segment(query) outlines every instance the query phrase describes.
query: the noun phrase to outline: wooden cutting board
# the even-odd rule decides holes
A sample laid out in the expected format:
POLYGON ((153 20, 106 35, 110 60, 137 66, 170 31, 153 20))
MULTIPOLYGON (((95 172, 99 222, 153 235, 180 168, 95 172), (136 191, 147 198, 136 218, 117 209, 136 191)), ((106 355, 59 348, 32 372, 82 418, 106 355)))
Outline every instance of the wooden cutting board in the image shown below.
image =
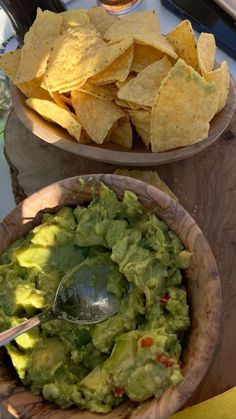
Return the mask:
MULTIPOLYGON (((232 123, 217 142, 201 153, 186 160, 153 168, 176 194, 180 202, 194 218, 205 234, 214 252, 220 273, 222 286, 223 306, 222 332, 217 350, 211 367, 207 375, 190 400, 190 404, 204 400, 222 392, 236 385, 236 365, 235 361, 236 339, 235 327, 236 321, 236 182, 236 116, 234 116, 232 123)), ((31 134, 21 123, 13 111, 10 115, 6 128, 5 137, 5 151, 11 170, 13 185, 16 201, 18 202, 28 195, 48 184, 63 178, 86 173, 112 173, 117 167, 84 159, 50 145, 31 134)))

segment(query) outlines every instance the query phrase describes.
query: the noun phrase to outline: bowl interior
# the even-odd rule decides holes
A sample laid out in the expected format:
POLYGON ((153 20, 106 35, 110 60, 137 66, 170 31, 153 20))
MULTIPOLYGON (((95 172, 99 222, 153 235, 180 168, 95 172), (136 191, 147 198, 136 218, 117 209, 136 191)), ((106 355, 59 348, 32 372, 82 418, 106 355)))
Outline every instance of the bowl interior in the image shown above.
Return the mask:
MULTIPOLYGON (((185 246, 193 253, 192 266, 187 273, 186 283, 191 314, 191 328, 183 351, 184 365, 184 380, 177 387, 167 389, 159 401, 155 399, 139 404, 137 409, 137 403, 126 402, 103 417, 107 419, 114 418, 127 419, 127 408, 131 418, 145 419, 152 418, 165 419, 180 408, 189 398, 203 377, 210 363, 217 341, 221 312, 221 294, 219 274, 211 249, 205 237, 190 215, 176 202, 169 196, 158 189, 138 180, 116 175, 90 175, 86 176, 76 177, 60 181, 41 190, 32 195, 15 208, 0 224, 0 254, 14 241, 26 233, 34 226, 38 224, 44 212, 52 212, 64 205, 73 205, 86 203, 90 201, 92 195, 91 188, 102 181, 117 193, 118 197, 122 196, 124 190, 130 190, 136 193, 143 206, 154 211, 180 238, 185 246), (82 177, 85 183, 82 188, 79 179, 82 177)), ((21 386, 10 373, 9 369, 1 357, 0 366, 0 377, 2 403, 9 411, 14 410, 21 417, 38 417, 42 418, 48 415, 52 418, 81 418, 85 419, 100 418, 102 416, 80 411, 72 408, 61 411, 57 406, 44 402, 41 396, 35 396, 21 386)))

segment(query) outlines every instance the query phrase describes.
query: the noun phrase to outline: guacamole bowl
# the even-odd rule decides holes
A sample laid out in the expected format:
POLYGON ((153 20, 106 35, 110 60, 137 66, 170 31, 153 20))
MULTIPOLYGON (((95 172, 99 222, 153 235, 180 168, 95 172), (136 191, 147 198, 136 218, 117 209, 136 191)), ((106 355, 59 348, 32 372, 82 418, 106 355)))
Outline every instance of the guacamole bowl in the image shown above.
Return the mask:
MULTIPOLYGON (((32 393, 20 383, 4 350, 2 350, 0 365, 0 399, 3 409, 17 418, 64 418, 93 419, 103 417, 107 419, 117 418, 156 419, 166 419, 180 408, 189 399, 207 371, 213 356, 217 341, 221 316, 221 292, 219 275, 213 254, 205 237, 190 215, 174 200, 168 195, 156 188, 138 180, 116 175, 107 175, 101 174, 69 178, 51 185, 37 192, 25 200, 11 211, 0 224, 0 255, 13 243, 25 236, 35 227, 40 224, 45 214, 56 212, 63 207, 75 207, 88 204, 92 199, 94 192, 102 183, 110 188, 119 199, 123 199, 125 190, 135 193, 144 211, 150 211, 162 220, 192 254, 190 268, 184 271, 184 284, 187 289, 187 295, 190 312, 191 325, 182 345, 183 379, 178 385, 168 387, 159 399, 152 398, 144 402, 137 402, 125 401, 110 412, 102 415, 79 410, 74 407, 65 407, 62 411, 57 405, 45 401, 41 395, 36 395, 32 393)), ((41 368, 41 374, 47 374, 47 368, 45 363, 45 372, 42 363, 41 368)), ((149 338, 140 341, 147 346, 149 338)), ((68 252, 65 257, 69 257, 68 252)))

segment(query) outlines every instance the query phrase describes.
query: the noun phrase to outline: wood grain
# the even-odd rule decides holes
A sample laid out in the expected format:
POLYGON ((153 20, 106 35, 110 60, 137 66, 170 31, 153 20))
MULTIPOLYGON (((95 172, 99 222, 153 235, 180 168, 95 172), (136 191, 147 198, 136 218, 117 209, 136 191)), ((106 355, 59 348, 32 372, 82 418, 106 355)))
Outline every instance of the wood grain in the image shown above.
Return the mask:
MULTIPOLYGON (((184 366, 184 380, 175 388, 169 388, 158 401, 154 399, 138 405, 130 403, 122 405, 109 414, 102 416, 107 419, 115 418, 126 419, 166 419, 187 401, 204 375, 210 363, 216 345, 221 315, 221 294, 219 277, 215 260, 207 240, 191 216, 175 201, 169 196, 157 189, 138 180, 114 175, 105 174, 92 176, 88 175, 83 176, 86 185, 82 187, 78 177, 70 178, 49 186, 33 194, 16 207, 0 224, 0 252, 7 248, 10 243, 27 232, 35 225, 39 223, 44 211, 52 211, 62 205, 70 205, 87 202, 91 199, 91 191, 94 186, 98 187, 101 181, 110 186, 120 198, 125 189, 135 191, 144 207, 152 210, 165 221, 170 228, 177 233, 187 248, 193 253, 192 266, 188 273, 187 285, 188 299, 191 309, 191 327, 183 352, 184 366)), ((86 412, 79 412, 74 409, 66 409, 62 411, 51 404, 44 402, 40 396, 34 396, 29 392, 24 390, 11 376, 6 363, 2 361, 0 365, 1 378, 0 383, 2 404, 16 416, 24 419, 37 418, 68 418, 89 419, 102 417, 86 412)))
POLYGON ((68 151, 84 158, 91 159, 100 162, 115 164, 119 164, 131 166, 151 166, 159 164, 169 163, 188 158, 202 151, 214 143, 226 128, 231 120, 235 110, 236 99, 235 98, 235 89, 233 80, 230 78, 229 92, 226 105, 223 110, 214 117, 210 124, 210 128, 208 138, 198 143, 178 149, 160 153, 155 153, 147 152, 143 144, 136 141, 134 148, 130 151, 110 143, 98 146, 94 144, 89 145, 79 144, 69 135, 69 133, 57 125, 47 121, 25 104, 25 97, 13 84, 11 89, 13 105, 18 116, 24 125, 32 132, 40 138, 49 143, 64 150, 68 151))
POLYGON ((236 313, 236 284, 235 280, 236 264, 235 252, 236 248, 235 234, 236 228, 236 213, 235 209, 236 201, 236 119, 235 116, 230 126, 217 142, 206 151, 188 160, 171 165, 161 167, 159 172, 172 188, 179 198, 182 205, 190 212, 205 234, 213 250, 217 263, 220 275, 222 287, 223 311, 221 338, 215 357, 209 372, 202 382, 188 404, 199 402, 222 392, 236 385, 236 370, 235 357, 236 337, 235 333, 236 313))

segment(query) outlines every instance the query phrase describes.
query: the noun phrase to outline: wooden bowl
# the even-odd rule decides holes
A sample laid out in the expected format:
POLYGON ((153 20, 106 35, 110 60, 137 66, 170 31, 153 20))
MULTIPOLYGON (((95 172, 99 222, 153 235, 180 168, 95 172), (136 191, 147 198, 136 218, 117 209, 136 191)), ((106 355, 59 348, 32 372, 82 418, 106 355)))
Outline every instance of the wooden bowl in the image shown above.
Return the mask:
POLYGON ((231 77, 230 79, 229 93, 226 105, 222 111, 214 117, 211 123, 208 137, 200 142, 193 145, 184 147, 170 151, 159 153, 152 153, 147 151, 140 140, 135 142, 135 146, 131 151, 111 143, 107 143, 103 145, 90 145, 78 144, 70 135, 67 131, 55 124, 48 122, 33 110, 26 105, 25 101, 25 97, 21 91, 13 85, 11 90, 13 106, 19 118, 24 125, 38 137, 55 146, 85 158, 107 163, 132 166, 151 166, 169 163, 187 158, 206 149, 211 144, 216 141, 229 124, 235 111, 235 106, 236 100, 234 83, 231 77))
POLYGON ((191 314, 191 328, 186 340, 183 351, 184 367, 184 380, 176 387, 167 389, 159 401, 152 399, 142 404, 127 402, 114 409, 111 413, 101 416, 85 411, 81 412, 74 408, 62 410, 54 404, 44 401, 41 396, 35 396, 23 387, 11 373, 11 368, 4 363, 4 356, 0 361, 0 397, 2 404, 9 412, 14 412, 16 418, 32 419, 41 419, 45 418, 56 419, 93 419, 97 418, 112 419, 127 419, 127 410, 129 419, 166 419, 175 412, 188 400, 208 369, 216 345, 221 315, 221 292, 219 275, 213 254, 205 237, 190 215, 176 202, 169 196, 158 189, 143 182, 131 178, 114 175, 92 175, 81 176, 85 182, 85 186, 82 191, 79 177, 69 178, 53 184, 35 193, 13 209, 0 224, 0 253, 4 251, 12 242, 29 232, 35 225, 39 224, 43 212, 53 211, 64 205, 73 205, 86 203, 91 200, 91 186, 102 181, 115 191, 120 198, 124 190, 128 189, 136 193, 144 207, 155 211, 180 238, 184 244, 193 254, 192 268, 188 270, 186 283, 191 314))

